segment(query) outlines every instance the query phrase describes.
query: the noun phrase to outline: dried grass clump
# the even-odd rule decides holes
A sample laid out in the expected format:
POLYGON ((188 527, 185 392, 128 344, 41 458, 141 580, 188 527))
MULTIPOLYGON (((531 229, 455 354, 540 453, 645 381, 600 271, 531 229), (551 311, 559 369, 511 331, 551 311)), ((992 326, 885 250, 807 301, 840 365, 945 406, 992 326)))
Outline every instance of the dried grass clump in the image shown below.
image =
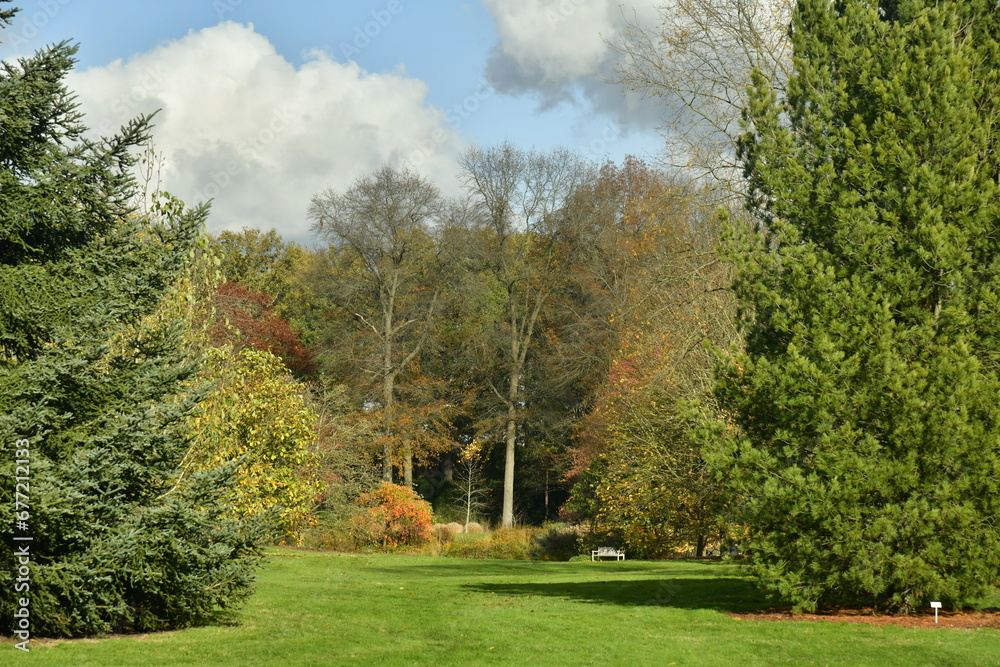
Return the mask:
POLYGON ((452 541, 455 533, 452 530, 449 524, 437 523, 432 526, 432 535, 437 541, 443 544, 447 544, 452 541))

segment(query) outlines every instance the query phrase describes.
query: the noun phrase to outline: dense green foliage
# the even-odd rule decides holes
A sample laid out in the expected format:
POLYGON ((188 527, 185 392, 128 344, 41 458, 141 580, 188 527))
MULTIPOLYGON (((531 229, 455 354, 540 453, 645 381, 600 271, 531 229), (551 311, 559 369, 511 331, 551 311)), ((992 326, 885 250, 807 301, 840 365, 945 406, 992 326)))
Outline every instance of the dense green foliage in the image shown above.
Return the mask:
POLYGON ((750 528, 755 571, 765 585, 804 608, 858 600, 905 612, 939 599, 950 605, 963 604, 1000 579, 1000 409, 998 405, 1000 261, 997 228, 999 198, 995 167, 996 73, 984 65, 983 42, 969 37, 994 20, 991 6, 958 18, 972 4, 902 0, 879 7, 856 1, 804 0, 798 4, 791 32, 796 66, 782 101, 758 75, 749 106, 754 128, 741 139, 741 155, 750 184, 750 210, 759 229, 742 234, 732 245, 740 273, 735 288, 745 310, 745 349, 722 364, 716 393, 735 430, 714 458, 741 501, 741 517, 750 528))
POLYGON ((197 369, 182 353, 178 323, 150 317, 189 258, 207 211, 162 208, 153 220, 137 217, 129 203, 134 194, 130 150, 148 139, 149 118, 133 121, 117 135, 96 142, 84 138, 85 128, 62 81, 73 64, 74 48, 61 43, 0 70, 0 439, 5 455, 0 463, 0 518, 5 526, 15 526, 15 475, 23 478, 16 534, 33 538, 29 543, 5 540, 0 550, 0 625, 9 633, 20 598, 29 598, 32 635, 71 636, 127 630, 152 630, 190 625, 219 608, 238 604, 251 591, 256 537, 244 526, 222 518, 232 468, 212 469, 176 485, 179 466, 189 444, 184 421, 196 402, 178 391, 197 369), (28 545, 30 589, 13 587, 23 561, 23 546, 28 545))

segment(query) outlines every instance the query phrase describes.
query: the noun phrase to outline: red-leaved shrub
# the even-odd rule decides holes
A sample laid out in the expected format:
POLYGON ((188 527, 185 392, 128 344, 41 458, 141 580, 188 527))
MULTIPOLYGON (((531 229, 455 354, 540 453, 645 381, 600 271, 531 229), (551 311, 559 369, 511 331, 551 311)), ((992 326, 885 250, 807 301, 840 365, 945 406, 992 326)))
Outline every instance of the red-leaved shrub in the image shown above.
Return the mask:
POLYGON ((432 531, 432 512, 430 504, 418 496, 412 489, 386 482, 378 488, 359 497, 356 502, 366 509, 352 518, 352 530, 357 545, 384 548, 393 548, 403 545, 419 545, 429 541, 432 531))

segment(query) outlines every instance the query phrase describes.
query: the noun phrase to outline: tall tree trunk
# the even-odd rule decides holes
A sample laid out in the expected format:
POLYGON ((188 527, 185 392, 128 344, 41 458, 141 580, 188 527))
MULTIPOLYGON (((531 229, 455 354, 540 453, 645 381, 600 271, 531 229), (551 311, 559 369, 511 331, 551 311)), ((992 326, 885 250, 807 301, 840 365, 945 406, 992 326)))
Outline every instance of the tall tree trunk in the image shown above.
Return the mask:
POLYGON ((393 482, 392 457, 392 426, 394 402, 394 381, 395 377, 392 360, 393 346, 392 348, 394 294, 390 292, 388 304, 383 313, 383 400, 384 421, 383 423, 385 442, 383 450, 383 480, 387 482, 393 482))
POLYGON ((393 480, 393 474, 391 462, 391 447, 387 442, 383 449, 383 481, 391 483, 393 480))
POLYGON ((469 533, 468 528, 471 518, 471 511, 473 499, 472 497, 473 489, 473 469, 470 463, 468 470, 468 478, 466 481, 465 496, 466 514, 465 519, 464 532, 469 533))
MULTIPOLYGON (((515 464, 515 450, 517 429, 516 410, 516 403, 512 400, 508 405, 508 412, 506 422, 506 451, 504 476, 502 519, 501 523, 502 527, 511 527, 513 523, 514 468, 515 464)), ((511 382, 516 382, 512 374, 511 382)))
POLYGON ((513 508, 515 451, 519 404, 522 397, 521 382, 522 372, 525 366, 535 324, 547 294, 540 292, 535 298, 531 310, 522 319, 517 317, 516 303, 511 298, 510 307, 510 320, 512 335, 510 343, 511 367, 509 378, 507 402, 508 409, 506 424, 506 455, 504 477, 504 492, 502 522, 503 527, 513 526, 513 508))
POLYGON ((549 471, 550 470, 546 469, 545 479, 544 500, 545 516, 545 520, 548 521, 550 517, 549 512, 549 471))
POLYGON ((410 445, 406 445, 406 449, 404 453, 404 484, 409 488, 413 488, 413 454, 410 445))
POLYGON ((384 406, 383 415, 383 432, 384 436, 383 457, 383 481, 391 483, 393 478, 391 435, 393 400, 393 384, 391 375, 387 375, 383 384, 383 402, 384 406))
POLYGON ((391 416, 393 392, 391 377, 387 376, 383 385, 383 400, 384 406, 383 417, 383 432, 384 436, 383 457, 383 481, 392 483, 393 479, 391 437, 391 416))

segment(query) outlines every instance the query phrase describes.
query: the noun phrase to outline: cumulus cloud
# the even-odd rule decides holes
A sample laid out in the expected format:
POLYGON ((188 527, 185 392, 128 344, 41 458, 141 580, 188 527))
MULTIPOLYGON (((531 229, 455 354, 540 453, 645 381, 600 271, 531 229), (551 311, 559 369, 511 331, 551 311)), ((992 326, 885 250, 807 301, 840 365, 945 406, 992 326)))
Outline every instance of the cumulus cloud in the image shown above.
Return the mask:
POLYGON ((649 129, 660 124, 660 113, 657 107, 609 82, 614 79, 618 55, 610 45, 619 38, 626 26, 626 18, 652 22, 657 18, 656 0, 639 0, 624 4, 616 0, 482 0, 495 21, 499 39, 491 53, 487 68, 487 76, 498 91, 512 95, 532 94, 538 97, 541 108, 547 108, 563 101, 588 102, 598 111, 613 116, 620 125, 649 129))
POLYGON ((138 114, 160 110, 155 119, 154 145, 163 154, 162 187, 189 202, 214 199, 209 230, 236 229, 246 226, 278 229, 286 238, 307 242, 311 239, 305 213, 311 196, 327 187, 344 188, 384 163, 411 167, 437 183, 454 181, 455 157, 462 148, 461 137, 442 112, 426 105, 427 84, 402 72, 368 73, 354 63, 338 63, 320 51, 313 53, 297 68, 278 54, 272 44, 250 26, 227 22, 195 32, 130 59, 72 74, 69 84, 77 93, 89 125, 107 135, 138 114))

